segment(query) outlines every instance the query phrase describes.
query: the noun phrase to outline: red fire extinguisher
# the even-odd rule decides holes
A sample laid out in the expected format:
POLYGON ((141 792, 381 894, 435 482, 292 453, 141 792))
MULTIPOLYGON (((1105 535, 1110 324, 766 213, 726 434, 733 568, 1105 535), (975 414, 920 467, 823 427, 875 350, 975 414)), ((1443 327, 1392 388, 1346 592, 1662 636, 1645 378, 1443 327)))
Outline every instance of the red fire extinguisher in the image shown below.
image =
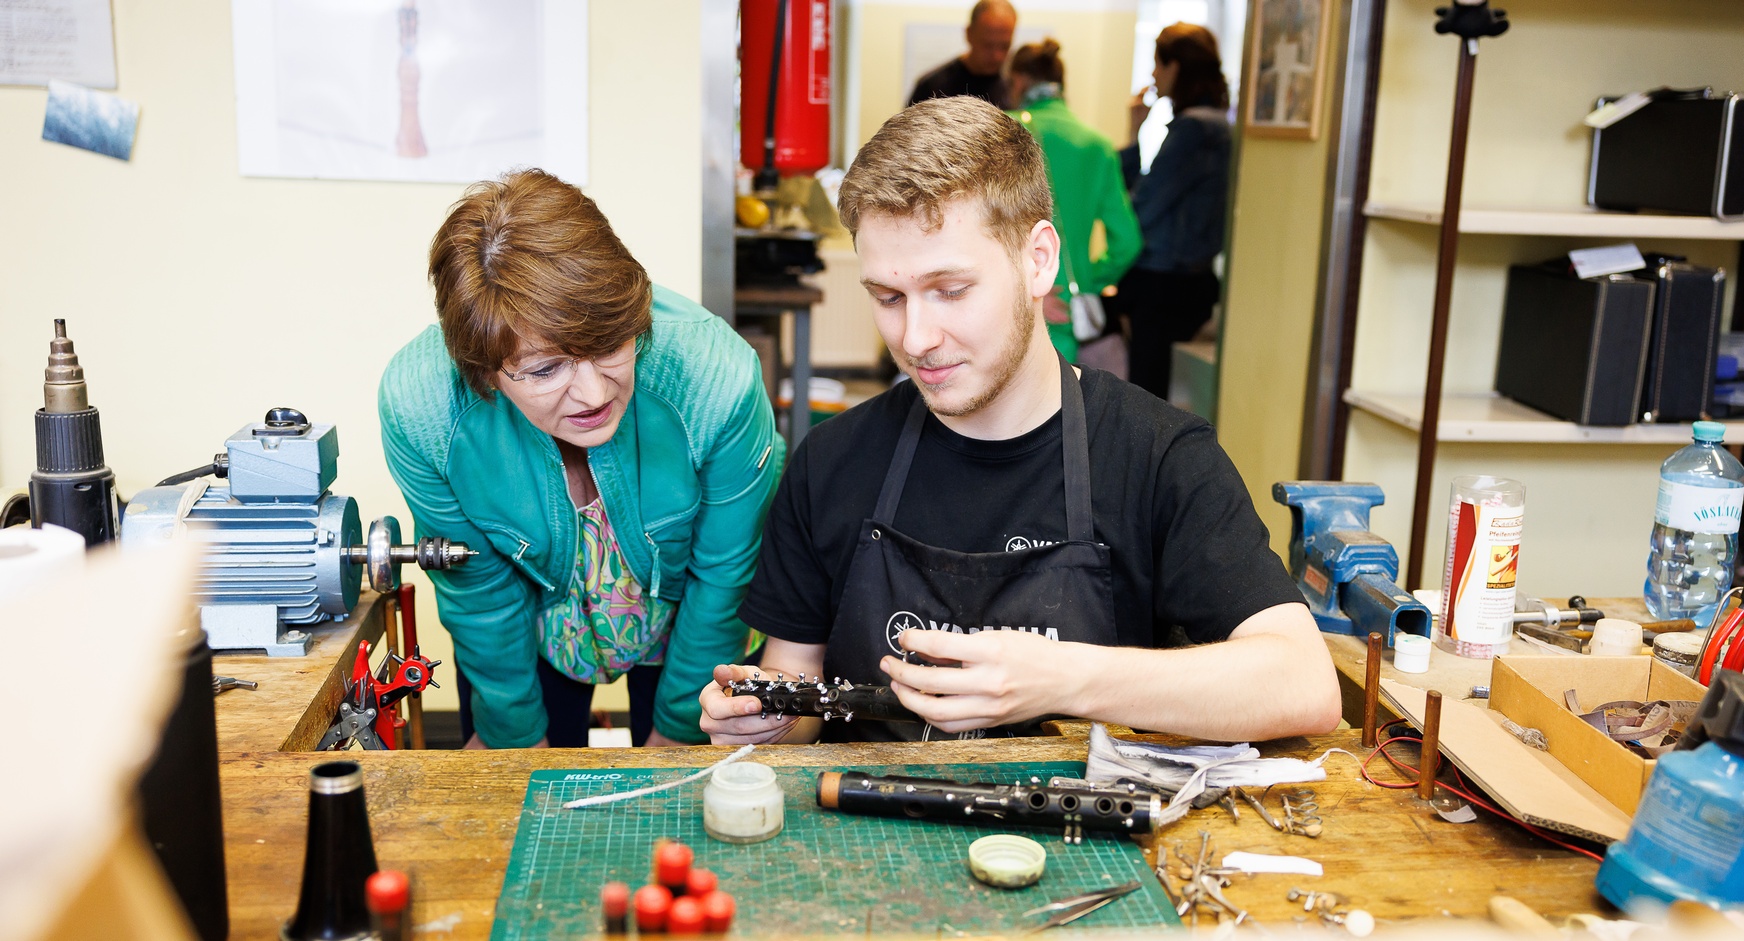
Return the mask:
POLYGON ((740 31, 741 106, 740 111, 741 163, 759 171, 759 185, 774 185, 774 176, 814 172, 829 163, 831 79, 830 0, 742 0, 740 31))

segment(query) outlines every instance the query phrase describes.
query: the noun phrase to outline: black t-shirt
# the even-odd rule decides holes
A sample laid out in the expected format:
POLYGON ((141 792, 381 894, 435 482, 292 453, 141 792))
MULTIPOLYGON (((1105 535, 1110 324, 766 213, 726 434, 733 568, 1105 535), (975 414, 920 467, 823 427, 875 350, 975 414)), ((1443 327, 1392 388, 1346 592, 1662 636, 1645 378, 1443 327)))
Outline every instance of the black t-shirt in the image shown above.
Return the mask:
MULTIPOLYGON (((1304 601, 1270 544, 1245 487, 1207 422, 1101 370, 1085 369, 1081 379, 1086 411, 1095 540, 1110 547, 1116 631, 1121 646, 1164 647, 1223 640, 1249 616, 1277 604, 1304 601)), ((766 524, 759 564, 739 613, 748 626, 777 638, 803 644, 827 643, 863 520, 872 513, 916 389, 907 382, 814 428, 794 454, 778 487, 766 524)), ((988 442, 958 435, 928 414, 896 517, 887 524, 922 543, 963 552, 997 552, 1066 539, 1060 415, 1018 438, 988 442)))
POLYGON ((959 57, 919 77, 908 102, 909 106, 931 98, 967 95, 982 98, 1000 108, 1005 108, 1006 86, 1003 74, 977 75, 970 71, 959 57))

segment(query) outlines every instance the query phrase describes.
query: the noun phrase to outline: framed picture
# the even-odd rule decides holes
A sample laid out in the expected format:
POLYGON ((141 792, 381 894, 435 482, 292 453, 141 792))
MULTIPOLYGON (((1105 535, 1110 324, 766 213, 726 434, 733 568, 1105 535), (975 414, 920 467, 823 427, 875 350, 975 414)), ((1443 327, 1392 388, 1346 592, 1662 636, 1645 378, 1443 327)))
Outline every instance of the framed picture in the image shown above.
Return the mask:
POLYGON ((1320 131, 1323 93, 1334 13, 1331 0, 1255 0, 1254 13, 1249 25, 1250 47, 1247 59, 1246 134, 1258 137, 1316 140, 1320 131))

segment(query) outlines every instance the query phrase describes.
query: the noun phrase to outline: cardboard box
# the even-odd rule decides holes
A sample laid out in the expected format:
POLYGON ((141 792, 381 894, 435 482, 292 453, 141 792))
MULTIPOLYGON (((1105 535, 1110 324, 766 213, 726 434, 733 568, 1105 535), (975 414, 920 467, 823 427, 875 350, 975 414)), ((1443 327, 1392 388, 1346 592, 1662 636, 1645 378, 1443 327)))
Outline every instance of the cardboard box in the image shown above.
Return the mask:
POLYGON ((1539 729, 1545 736, 1552 756, 1619 809, 1632 815, 1656 764, 1633 753, 1580 719, 1565 703, 1565 690, 1575 690, 1582 708, 1588 710, 1614 701, 1702 700, 1707 688, 1648 656, 1620 657, 1504 656, 1494 662, 1489 705, 1523 727, 1539 729))

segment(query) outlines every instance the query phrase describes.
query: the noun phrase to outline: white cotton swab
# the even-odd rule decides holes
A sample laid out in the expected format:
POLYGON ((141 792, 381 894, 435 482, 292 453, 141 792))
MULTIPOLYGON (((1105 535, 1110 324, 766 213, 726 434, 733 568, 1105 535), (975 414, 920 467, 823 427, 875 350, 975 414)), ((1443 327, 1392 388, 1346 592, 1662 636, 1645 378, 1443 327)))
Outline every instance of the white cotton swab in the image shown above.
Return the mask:
POLYGON ((566 809, 574 809, 611 803, 640 797, 688 784, 704 777, 724 766, 744 758, 754 750, 755 744, 747 744, 722 760, 681 779, 631 790, 587 797, 568 802, 562 806, 566 809))

